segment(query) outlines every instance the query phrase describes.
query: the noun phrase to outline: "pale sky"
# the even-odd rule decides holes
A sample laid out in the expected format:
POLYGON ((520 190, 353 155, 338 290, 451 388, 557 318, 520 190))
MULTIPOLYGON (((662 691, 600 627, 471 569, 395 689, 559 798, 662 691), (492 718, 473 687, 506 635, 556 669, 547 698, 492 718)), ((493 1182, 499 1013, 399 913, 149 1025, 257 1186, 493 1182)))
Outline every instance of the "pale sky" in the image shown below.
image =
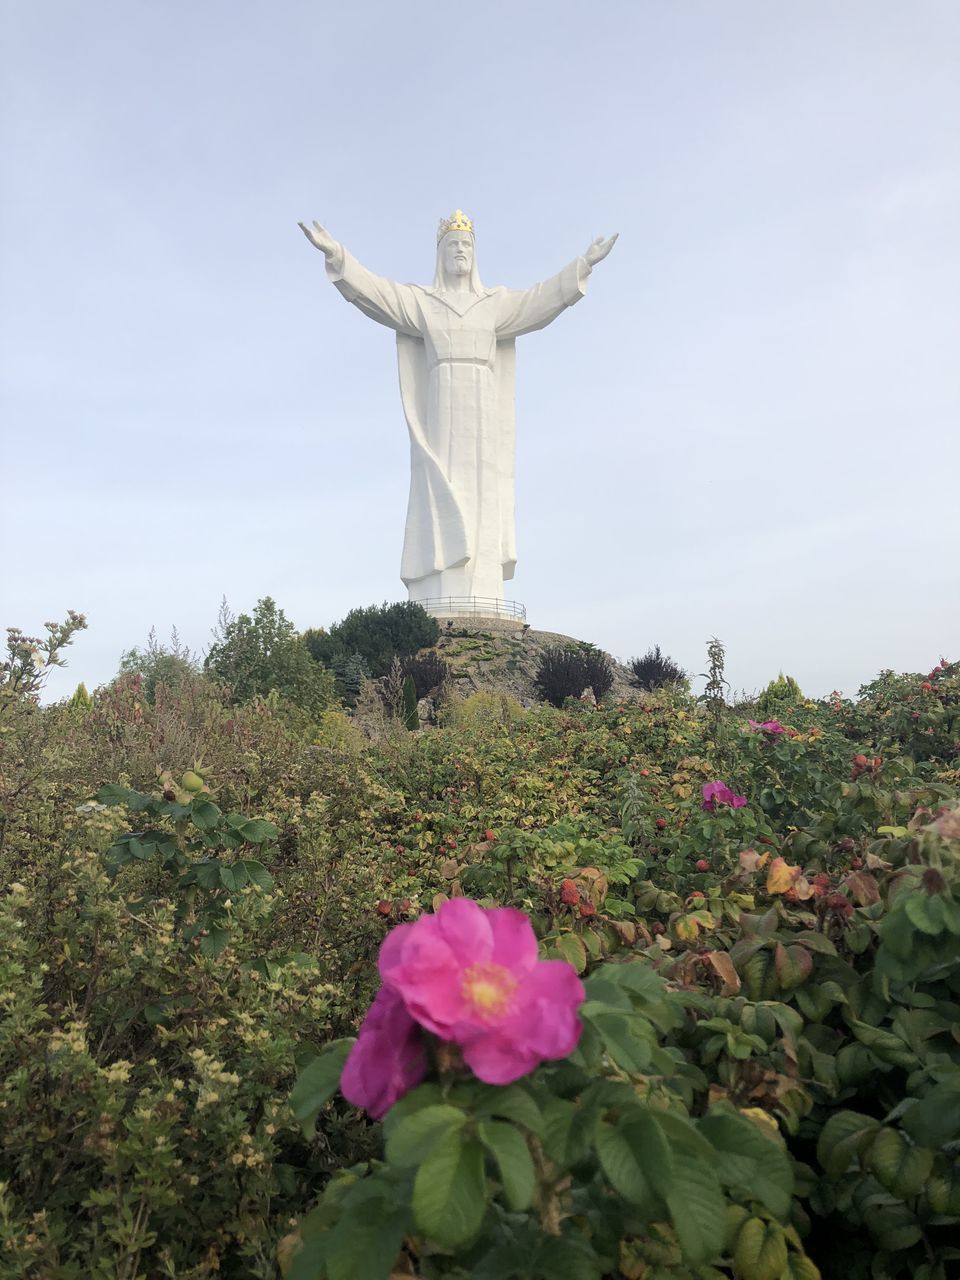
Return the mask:
POLYGON ((756 690, 783 669, 811 695, 855 690, 882 668, 925 671, 943 655, 960 658, 960 5, 953 0, 653 0, 450 4, 109 0, 6 2, 0 32, 0 544, 0 623, 35 631, 73 606, 90 619, 49 688, 55 697, 111 679, 122 651, 174 626, 192 648, 205 648, 222 595, 238 613, 271 594, 299 627, 327 625, 355 606, 405 598, 399 565, 408 482, 408 442, 398 392, 393 335, 343 302, 295 223, 317 217, 370 269, 400 280, 431 282, 437 220, 460 206, 475 219, 482 280, 521 288, 558 271, 600 233, 621 232, 616 248, 591 276, 587 297, 548 328, 518 342, 517 575, 506 594, 526 604, 530 625, 593 641, 624 660, 656 643, 692 672, 704 671, 707 638, 724 640, 733 687, 756 690))

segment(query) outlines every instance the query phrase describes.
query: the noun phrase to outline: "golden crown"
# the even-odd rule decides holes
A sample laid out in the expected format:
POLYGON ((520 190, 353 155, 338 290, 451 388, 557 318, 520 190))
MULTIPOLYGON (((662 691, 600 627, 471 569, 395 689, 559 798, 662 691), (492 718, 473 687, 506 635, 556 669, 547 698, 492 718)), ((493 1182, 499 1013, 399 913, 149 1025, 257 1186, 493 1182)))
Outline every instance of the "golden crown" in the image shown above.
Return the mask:
POLYGON ((474 226, 472 220, 458 208, 451 217, 440 220, 438 229, 437 238, 438 244, 448 232, 458 231, 467 232, 474 235, 474 226))

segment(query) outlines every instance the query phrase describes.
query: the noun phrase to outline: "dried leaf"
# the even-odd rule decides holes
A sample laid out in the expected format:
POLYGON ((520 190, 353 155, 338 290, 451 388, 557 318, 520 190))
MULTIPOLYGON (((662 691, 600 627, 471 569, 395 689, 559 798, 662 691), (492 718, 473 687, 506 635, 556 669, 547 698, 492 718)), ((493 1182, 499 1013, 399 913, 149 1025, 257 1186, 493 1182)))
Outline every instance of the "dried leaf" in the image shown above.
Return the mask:
POLYGON ((777 857, 771 862, 766 883, 767 892, 774 895, 783 894, 794 887, 801 875, 801 868, 789 865, 782 857, 777 857))
POLYGON ((856 871, 847 875, 843 881, 843 885, 850 890, 855 900, 859 905, 868 906, 880 901, 880 892, 875 878, 867 871, 856 871))
POLYGON ((765 866, 770 857, 769 851, 761 854, 755 849, 751 848, 747 848, 739 853, 739 861, 742 868, 746 871, 751 872, 755 872, 765 866))
POLYGON ((721 981, 720 996, 732 996, 737 994, 741 987, 741 981, 730 957, 726 952, 707 952, 704 958, 711 966, 721 981))

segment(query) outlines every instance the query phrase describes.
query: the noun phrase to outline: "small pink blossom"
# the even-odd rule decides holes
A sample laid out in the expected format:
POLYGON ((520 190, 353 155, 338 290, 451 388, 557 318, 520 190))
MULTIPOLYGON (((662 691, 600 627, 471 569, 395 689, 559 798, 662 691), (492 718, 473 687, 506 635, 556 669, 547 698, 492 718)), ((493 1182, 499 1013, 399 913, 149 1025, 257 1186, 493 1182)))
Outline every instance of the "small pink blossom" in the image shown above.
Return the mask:
POLYGON ((341 1074, 341 1090, 347 1101, 368 1111, 373 1118, 380 1119, 398 1099, 422 1081, 427 1074, 428 1062, 426 1046, 421 1029, 408 1013, 401 997, 389 987, 381 987, 368 1012, 341 1074))
POLYGON ((709 812, 714 812, 719 804, 733 808, 739 808, 748 804, 745 796, 738 796, 724 783, 719 780, 702 785, 702 809, 709 812))
POLYGON ((385 986, 399 995, 412 1018, 438 1037, 460 1045, 466 1065, 487 1084, 507 1084, 528 1073, 545 1060, 566 1058, 576 1047, 583 1027, 575 1014, 586 995, 573 967, 565 961, 539 961, 537 941, 528 917, 513 908, 483 909, 470 899, 456 898, 444 902, 437 913, 394 928, 381 946, 379 966, 385 986))
POLYGON ((763 722, 757 722, 751 719, 747 721, 751 728, 755 730, 760 730, 770 734, 780 734, 785 732, 785 728, 778 720, 770 720, 763 722))

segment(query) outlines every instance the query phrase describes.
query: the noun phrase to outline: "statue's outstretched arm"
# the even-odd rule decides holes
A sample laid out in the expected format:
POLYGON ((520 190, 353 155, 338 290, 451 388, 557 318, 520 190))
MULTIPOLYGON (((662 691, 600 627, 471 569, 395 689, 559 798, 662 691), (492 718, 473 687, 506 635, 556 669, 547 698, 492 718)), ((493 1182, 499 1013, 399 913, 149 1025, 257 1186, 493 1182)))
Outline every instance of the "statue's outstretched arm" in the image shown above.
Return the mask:
POLYGON ((611 251, 618 238, 619 233, 615 233, 607 238, 597 236, 583 255, 584 259, 591 268, 604 259, 611 251))
POLYGON ((415 293, 412 288, 375 275, 364 267, 336 241, 322 225, 314 221, 311 228, 302 223, 298 224, 309 241, 325 255, 328 277, 345 298, 371 318, 388 327, 408 334, 419 335, 421 330, 419 309, 415 293))
POLYGON ((297 223, 311 244, 325 255, 328 263, 334 270, 338 270, 341 264, 343 251, 341 246, 319 222, 313 220, 312 227, 309 227, 302 222, 297 223))
POLYGON ((608 238, 599 237, 593 241, 584 254, 576 259, 555 276, 523 291, 504 290, 499 299, 497 323, 497 335, 499 339, 513 338, 544 327, 553 321, 563 310, 577 302, 586 293, 586 281, 593 266, 607 256, 617 239, 616 234, 608 238))

